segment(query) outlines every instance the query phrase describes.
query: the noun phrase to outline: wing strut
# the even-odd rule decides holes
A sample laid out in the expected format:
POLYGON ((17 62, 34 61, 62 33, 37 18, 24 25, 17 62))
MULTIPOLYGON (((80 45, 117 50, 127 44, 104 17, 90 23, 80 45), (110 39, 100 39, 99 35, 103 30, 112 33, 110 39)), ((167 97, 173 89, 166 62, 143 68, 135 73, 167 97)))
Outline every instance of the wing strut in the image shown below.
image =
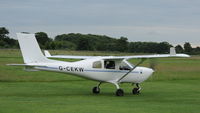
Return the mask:
POLYGON ((133 67, 125 74, 118 80, 117 81, 118 83, 125 77, 130 73, 137 67, 145 61, 147 59, 140 59, 142 60, 135 65, 133 66, 135 67, 133 67))

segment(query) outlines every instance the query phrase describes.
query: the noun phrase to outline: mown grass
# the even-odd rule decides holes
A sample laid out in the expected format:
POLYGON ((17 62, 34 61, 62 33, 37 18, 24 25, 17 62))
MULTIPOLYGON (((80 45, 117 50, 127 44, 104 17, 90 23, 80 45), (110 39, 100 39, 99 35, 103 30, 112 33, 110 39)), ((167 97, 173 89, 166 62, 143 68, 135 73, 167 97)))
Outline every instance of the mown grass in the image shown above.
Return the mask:
MULTIPOLYGON (((157 60, 156 71, 150 79, 141 84, 143 89, 140 95, 131 95, 132 86, 129 84, 121 84, 121 86, 125 92, 125 97, 118 97, 114 96, 115 88, 112 84, 103 84, 101 87, 101 94, 95 95, 91 93, 91 88, 97 84, 96 82, 87 80, 69 75, 65 74, 49 72, 44 72, 40 71, 36 72, 29 72, 23 71, 23 67, 18 67, 6 66, 6 64, 13 63, 23 63, 19 50, 0 50, 0 113, 71 113, 124 113, 130 113, 134 112, 141 113, 198 113, 200 106, 200 56, 194 56, 190 58, 166 58, 157 60)), ((53 51, 58 54, 71 52, 74 55, 95 55, 110 55, 103 52, 78 52, 72 51, 68 52, 60 51, 53 51)), ((142 65, 148 66, 150 61, 148 60, 142 65)), ((112 55, 119 55, 114 53, 109 53, 112 55)), ((126 53, 120 53, 120 55, 126 55, 126 53)), ((137 62, 137 60, 131 60, 131 62, 137 62)))

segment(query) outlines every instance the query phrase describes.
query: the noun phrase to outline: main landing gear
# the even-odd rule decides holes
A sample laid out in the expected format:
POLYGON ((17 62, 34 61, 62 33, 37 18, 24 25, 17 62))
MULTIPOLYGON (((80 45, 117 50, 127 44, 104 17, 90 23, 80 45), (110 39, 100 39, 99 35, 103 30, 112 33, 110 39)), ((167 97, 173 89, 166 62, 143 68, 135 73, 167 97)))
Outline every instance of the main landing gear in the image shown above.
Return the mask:
POLYGON ((117 89, 116 92, 116 96, 123 96, 124 95, 124 91, 121 89, 117 89))
MULTIPOLYGON (((113 83, 116 87, 117 89, 115 94, 117 95, 115 96, 123 96, 124 94, 124 93, 123 89, 120 88, 118 84, 119 83, 113 83)), ((103 83, 101 82, 91 90, 93 91, 92 92, 95 94, 99 94, 100 92, 100 85, 103 83)), ((136 88, 133 88, 132 93, 135 94, 139 94, 141 89, 141 86, 140 88, 139 83, 136 83, 136 88)), ((134 85, 134 84, 133 83, 133 85, 134 85)))
POLYGON ((100 89, 101 81, 97 86, 92 89, 92 92, 95 94, 99 94, 100 93, 100 89))

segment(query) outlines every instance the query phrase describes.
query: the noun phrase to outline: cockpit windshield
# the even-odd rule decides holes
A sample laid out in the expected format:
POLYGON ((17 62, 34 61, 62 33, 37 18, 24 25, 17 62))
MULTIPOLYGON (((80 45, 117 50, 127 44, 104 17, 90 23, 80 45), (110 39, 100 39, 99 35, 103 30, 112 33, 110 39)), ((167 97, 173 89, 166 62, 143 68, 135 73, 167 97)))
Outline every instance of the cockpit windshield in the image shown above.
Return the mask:
POLYGON ((128 62, 122 61, 119 66, 119 70, 130 70, 132 68, 128 65, 131 65, 126 63, 128 62))

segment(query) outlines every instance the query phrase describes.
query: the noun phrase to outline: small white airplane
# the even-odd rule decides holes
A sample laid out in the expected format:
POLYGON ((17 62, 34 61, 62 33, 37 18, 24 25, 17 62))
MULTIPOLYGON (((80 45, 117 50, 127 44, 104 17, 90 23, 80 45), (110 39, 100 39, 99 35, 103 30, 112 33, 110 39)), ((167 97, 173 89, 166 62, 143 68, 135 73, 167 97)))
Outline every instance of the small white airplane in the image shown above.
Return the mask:
POLYGON ((24 62, 24 64, 9 64, 7 65, 21 66, 25 66, 26 71, 36 71, 40 70, 49 71, 60 72, 78 76, 97 81, 100 83, 92 89, 93 93, 96 94, 100 93, 100 85, 103 83, 111 83, 115 85, 117 89, 116 92, 116 96, 122 96, 124 95, 124 91, 120 88, 119 84, 122 83, 129 83, 136 84, 136 88, 133 88, 132 93, 135 94, 139 94, 141 89, 142 88, 138 85, 141 83, 146 80, 151 76, 154 71, 153 69, 145 67, 140 67, 139 65, 145 61, 146 59, 153 58, 176 57, 190 57, 189 55, 185 54, 176 54, 174 47, 170 49, 170 54, 143 55, 135 56, 75 56, 59 55, 51 56, 49 52, 45 50, 45 57, 43 54, 41 50, 35 37, 35 34, 23 33, 17 33, 17 35, 20 47, 24 62), (80 59, 84 59, 79 61, 73 62, 68 62, 49 59, 47 58, 61 58, 80 59), (127 60, 130 59, 142 59, 138 63, 134 65, 128 62, 127 60))

